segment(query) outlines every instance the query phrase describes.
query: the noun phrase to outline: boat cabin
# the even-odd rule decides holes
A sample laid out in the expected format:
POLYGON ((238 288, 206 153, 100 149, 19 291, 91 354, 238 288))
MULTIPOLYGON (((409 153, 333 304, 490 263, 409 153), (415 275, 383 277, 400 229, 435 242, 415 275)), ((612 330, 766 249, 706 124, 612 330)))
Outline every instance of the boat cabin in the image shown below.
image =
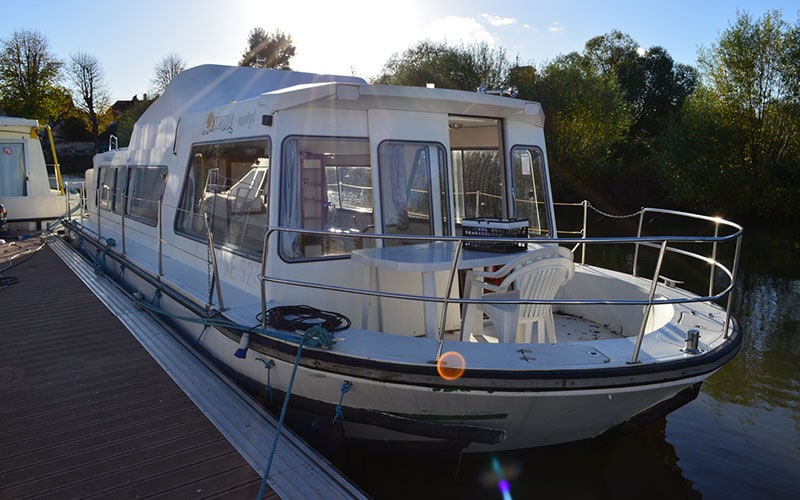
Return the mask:
MULTIPOLYGON (((128 227, 157 225, 158 202, 163 199, 162 213, 164 230, 197 257, 194 266, 205 269, 208 234, 223 254, 221 274, 236 286, 256 290, 265 234, 271 227, 266 268, 270 275, 310 280, 325 275, 332 285, 361 287, 361 268, 348 261, 352 250, 361 248, 421 242, 417 240, 363 238, 359 235, 379 233, 402 236, 451 236, 463 234, 462 220, 480 218, 527 220, 527 234, 543 237, 556 236, 545 158, 542 111, 538 103, 466 92, 464 99, 454 99, 452 90, 368 85, 358 78, 202 65, 181 73, 136 124, 129 148, 98 155, 95 160, 98 207, 108 218, 129 218, 128 227), (203 81, 219 82, 212 90, 200 88, 203 81)), ((398 334, 423 335, 419 314, 410 314, 419 304, 381 299, 396 304, 380 306, 371 302, 369 325, 378 321, 398 334)), ((270 295, 358 315, 360 302, 345 294, 309 293, 308 289, 272 283, 270 295)), ((382 290, 414 290, 414 276, 382 269, 378 278, 382 290)), ((186 262, 177 249, 164 248, 164 253, 186 262)), ((458 328, 458 314, 454 314, 449 328, 458 328)))

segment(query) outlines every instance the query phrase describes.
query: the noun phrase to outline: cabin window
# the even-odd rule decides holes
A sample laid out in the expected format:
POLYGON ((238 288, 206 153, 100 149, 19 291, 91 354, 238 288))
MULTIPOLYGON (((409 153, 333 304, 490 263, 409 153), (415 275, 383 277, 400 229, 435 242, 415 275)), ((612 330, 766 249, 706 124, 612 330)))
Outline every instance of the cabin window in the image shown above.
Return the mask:
MULTIPOLYGON (((440 144, 415 142, 383 141, 378 147, 382 213, 384 232, 390 234, 427 235, 448 234, 447 184, 445 150, 440 144)), ((390 241, 386 240, 386 244, 398 244, 399 240, 390 241)))
POLYGON ((503 174, 498 149, 459 149, 452 151, 454 178, 456 188, 455 205, 458 223, 465 218, 488 217, 504 218, 504 189, 503 174))
POLYGON ((536 236, 547 235, 550 230, 549 217, 548 188, 544 173, 544 156, 542 151, 539 147, 531 146, 514 146, 511 151, 511 156, 514 185, 514 201, 515 217, 529 220, 529 234, 536 236))
POLYGON ((128 168, 127 199, 127 205, 126 214, 131 218, 153 226, 157 225, 158 217, 159 202, 162 198, 166 184, 167 168, 155 166, 134 166, 128 168))
POLYGON ((187 175, 183 188, 176 219, 176 232, 192 237, 205 240, 210 230, 215 244, 251 255, 261 255, 268 213, 269 160, 270 144, 268 139, 249 140, 193 145, 187 175))
POLYGON ((0 157, 0 196, 25 196, 27 193, 27 186, 25 169, 21 168, 25 163, 24 144, 16 142, 0 142, 0 147, 3 153, 0 157))
POLYGON ((119 166, 100 166, 97 180, 97 204, 100 209, 117 213, 121 213, 124 206, 122 202, 125 190, 124 189, 125 178, 124 177, 125 167, 119 166))
POLYGON ((114 173, 112 211, 119 215, 123 215, 125 208, 126 178, 126 167, 121 166, 119 167, 113 167, 114 173))
POLYGON ((289 262, 310 259, 332 258, 349 255, 350 251, 370 243, 356 236, 374 228, 372 180, 369 155, 369 143, 367 139, 308 137, 289 137, 284 141, 282 152, 280 218, 280 225, 284 227, 306 229, 325 233, 283 233, 280 238, 281 256, 289 262))

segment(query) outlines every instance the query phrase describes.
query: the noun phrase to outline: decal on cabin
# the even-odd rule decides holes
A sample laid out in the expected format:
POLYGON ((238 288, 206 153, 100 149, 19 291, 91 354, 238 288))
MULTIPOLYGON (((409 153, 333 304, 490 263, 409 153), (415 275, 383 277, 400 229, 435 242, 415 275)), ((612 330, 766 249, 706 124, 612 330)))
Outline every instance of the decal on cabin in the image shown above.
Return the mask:
POLYGON ((209 112, 206 124, 206 129, 203 133, 203 135, 207 135, 217 130, 226 131, 231 135, 233 132, 233 122, 234 114, 229 114, 217 116, 212 112, 209 112))
POLYGON ((246 113, 238 118, 238 125, 241 127, 248 127, 254 125, 256 121, 256 115, 255 111, 250 113, 246 113))

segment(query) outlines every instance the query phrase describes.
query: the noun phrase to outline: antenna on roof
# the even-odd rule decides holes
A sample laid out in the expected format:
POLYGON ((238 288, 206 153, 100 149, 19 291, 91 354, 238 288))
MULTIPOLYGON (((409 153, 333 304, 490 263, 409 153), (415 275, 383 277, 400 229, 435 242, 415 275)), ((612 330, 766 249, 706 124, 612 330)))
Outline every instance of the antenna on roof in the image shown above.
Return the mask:
POLYGON ((510 87, 503 89, 496 89, 488 90, 485 86, 481 86, 476 89, 477 93, 483 94, 496 95, 515 98, 518 94, 518 91, 516 87, 510 87))

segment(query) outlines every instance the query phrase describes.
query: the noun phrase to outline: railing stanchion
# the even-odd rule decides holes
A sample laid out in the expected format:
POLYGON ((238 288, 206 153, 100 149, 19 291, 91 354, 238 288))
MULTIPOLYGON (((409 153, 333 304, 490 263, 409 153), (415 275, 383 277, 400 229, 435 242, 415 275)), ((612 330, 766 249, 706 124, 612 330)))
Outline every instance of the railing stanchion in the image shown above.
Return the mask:
MULTIPOLYGON (((216 287, 220 310, 225 310, 222 294, 221 285, 221 280, 219 276, 215 249, 213 239, 213 235, 211 231, 208 219, 208 214, 204 213, 204 219, 206 228, 208 249, 213 271, 213 281, 216 287)), ((210 286, 209 295, 209 307, 212 303, 213 295, 213 288, 210 286)))
POLYGON ((667 240, 664 240, 661 245, 658 259, 652 280, 648 298, 648 304, 645 306, 644 315, 637 338, 633 356, 629 364, 634 364, 638 363, 638 358, 646 327, 647 322, 652 308, 659 275, 667 245, 667 240))
POLYGON ((158 263, 158 275, 163 277, 163 262, 162 258, 163 254, 163 237, 162 214, 162 204, 163 198, 159 198, 157 206, 157 241, 158 263))
POLYGON ((439 360, 442 352, 446 325, 447 313, 449 302, 449 298, 452 292, 452 288, 455 276, 458 270, 458 264, 460 260, 463 243, 463 240, 459 239, 456 243, 455 254, 451 266, 442 306, 439 336, 439 345, 437 350, 436 359, 439 360))
MULTIPOLYGON (((637 276, 638 257, 640 245, 638 241, 634 245, 635 249, 634 252, 633 263, 632 276, 637 276)), ((637 238, 641 238, 642 234, 643 223, 645 211, 647 209, 642 209, 640 212, 638 228, 637 233, 637 238)))
MULTIPOLYGON (((740 235, 737 239, 731 275, 731 288, 737 279, 739 262, 742 239, 740 235)), ((733 296, 732 290, 728 294, 726 309, 726 316, 724 328, 723 338, 727 339, 729 337, 728 333, 729 329, 733 296)))
MULTIPOLYGON (((588 200, 582 200, 583 210, 583 223, 581 235, 581 238, 585 240, 588 234, 588 200)), ((584 241, 581 246, 581 264, 585 266, 586 244, 584 241)))
POLYGON ((712 253, 711 257, 712 263, 710 267, 709 285, 708 292, 709 296, 713 295, 714 281, 715 272, 716 268, 717 256, 717 240, 719 233, 719 222, 715 222, 714 240, 712 244, 712 253))

